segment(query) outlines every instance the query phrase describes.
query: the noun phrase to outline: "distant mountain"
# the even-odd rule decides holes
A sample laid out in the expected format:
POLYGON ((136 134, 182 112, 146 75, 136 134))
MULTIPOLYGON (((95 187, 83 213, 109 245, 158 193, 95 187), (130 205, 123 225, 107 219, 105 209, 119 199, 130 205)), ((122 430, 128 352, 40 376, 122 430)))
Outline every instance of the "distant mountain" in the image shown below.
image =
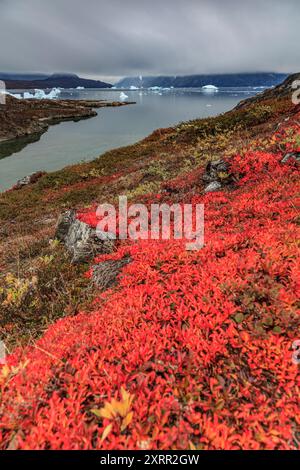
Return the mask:
POLYGON ((250 73, 246 74, 229 74, 207 75, 172 76, 157 76, 135 77, 127 77, 119 81, 115 86, 118 88, 130 88, 131 86, 148 88, 153 86, 181 88, 200 87, 207 85, 213 85, 219 87, 257 87, 264 86, 269 87, 277 85, 287 78, 287 74, 267 73, 250 73))
POLYGON ((11 75, 7 74, 0 74, 0 79, 5 81, 7 89, 50 89, 55 87, 68 88, 75 88, 79 87, 90 88, 110 88, 113 86, 111 84, 96 80, 86 79, 80 77, 74 74, 55 74, 48 76, 43 76, 36 79, 22 78, 15 78, 11 75))
POLYGON ((49 77, 49 74, 35 73, 23 73, 25 74, 17 73, 4 73, 0 72, 0 80, 25 80, 29 81, 34 80, 41 80, 45 79, 49 77))

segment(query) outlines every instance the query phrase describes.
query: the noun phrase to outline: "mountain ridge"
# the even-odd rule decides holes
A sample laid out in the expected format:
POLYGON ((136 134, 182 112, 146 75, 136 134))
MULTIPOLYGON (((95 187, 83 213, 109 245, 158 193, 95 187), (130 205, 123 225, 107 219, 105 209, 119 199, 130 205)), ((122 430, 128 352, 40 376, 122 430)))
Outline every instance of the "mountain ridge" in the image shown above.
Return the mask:
MULTIPOLYGON (((65 74, 55 73, 48 76, 43 76, 39 79, 19 79, 13 78, 18 75, 9 75, 11 74, 0 73, 0 80, 4 80, 6 85, 6 89, 48 89, 57 87, 66 88, 74 88, 78 87, 91 88, 110 88, 113 86, 109 83, 103 82, 99 80, 86 79, 79 76, 75 74, 65 74)), ((29 76, 27 77, 35 77, 35 75, 29 76)))
POLYGON ((270 73, 242 73, 240 74, 203 74, 180 76, 157 76, 135 77, 125 77, 115 84, 115 88, 130 88, 131 86, 148 88, 149 87, 158 86, 163 87, 186 88, 201 87, 210 84, 219 87, 229 87, 250 86, 257 87, 264 86, 269 87, 277 85, 287 78, 288 74, 270 73))

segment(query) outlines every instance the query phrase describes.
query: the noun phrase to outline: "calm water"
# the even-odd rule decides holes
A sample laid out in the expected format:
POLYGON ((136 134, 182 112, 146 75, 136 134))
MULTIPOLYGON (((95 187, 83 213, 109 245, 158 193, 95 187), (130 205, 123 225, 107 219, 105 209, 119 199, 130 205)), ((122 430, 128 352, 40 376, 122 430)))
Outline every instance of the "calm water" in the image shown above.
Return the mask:
MULTIPOLYGON (((158 92, 144 91, 123 91, 128 96, 128 100, 137 102, 137 104, 118 108, 99 108, 97 117, 79 122, 66 122, 53 126, 36 142, 14 148, 15 153, 5 157, 8 149, 0 149, 0 191, 10 188, 19 179, 38 170, 50 171, 59 169, 76 162, 92 160, 108 150, 133 143, 148 135, 154 130, 161 127, 167 127, 186 120, 217 115, 233 108, 239 101, 257 93, 258 89, 222 89, 216 94, 206 94, 198 90, 174 90, 158 92)), ((81 99, 120 100, 120 91, 112 90, 64 90, 60 98, 81 99)))

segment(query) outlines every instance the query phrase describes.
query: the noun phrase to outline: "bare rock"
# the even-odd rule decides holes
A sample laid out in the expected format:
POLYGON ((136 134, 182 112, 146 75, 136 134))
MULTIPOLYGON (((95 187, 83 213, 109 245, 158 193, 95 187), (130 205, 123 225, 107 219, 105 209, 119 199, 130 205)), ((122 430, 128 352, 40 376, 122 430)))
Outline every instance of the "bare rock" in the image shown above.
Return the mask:
POLYGON ((221 179, 226 179, 226 177, 228 173, 229 167, 227 163, 220 159, 220 160, 208 162, 203 177, 203 181, 208 183, 220 180, 221 179))
POLYGON ((94 257, 98 254, 110 253, 113 251, 115 242, 111 233, 107 232, 102 232, 97 234, 95 229, 87 224, 77 219, 75 210, 68 210, 61 215, 58 221, 55 236, 59 241, 63 242, 72 259, 72 263, 79 263, 86 262, 94 257))
POLYGON ((120 260, 108 260, 96 265, 92 269, 92 279, 94 284, 103 291, 115 286, 118 284, 118 277, 123 267, 131 262, 131 258, 127 257, 120 260))
POLYGON ((72 209, 64 212, 60 215, 57 223, 55 237, 58 241, 65 242, 68 232, 72 224, 75 222, 76 218, 76 211, 72 209))
POLYGON ((222 185, 221 183, 217 181, 213 181, 206 187, 204 191, 205 193, 209 193, 218 191, 222 189, 222 185))
POLYGON ((281 161, 281 163, 285 164, 286 163, 293 159, 294 160, 297 162, 300 162, 300 152, 290 152, 292 153, 287 153, 281 161))
POLYGON ((32 184, 33 184, 38 181, 41 177, 45 175, 45 172, 38 171, 30 175, 28 175, 19 180, 13 188, 14 189, 20 189, 25 186, 32 184))

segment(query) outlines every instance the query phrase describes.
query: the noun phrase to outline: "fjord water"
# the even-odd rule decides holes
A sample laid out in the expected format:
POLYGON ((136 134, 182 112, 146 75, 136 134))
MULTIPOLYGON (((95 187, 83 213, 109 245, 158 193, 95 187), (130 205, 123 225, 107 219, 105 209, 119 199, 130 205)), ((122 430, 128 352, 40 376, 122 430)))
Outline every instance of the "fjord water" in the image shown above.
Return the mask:
MULTIPOLYGON (((74 163, 92 160, 108 150, 134 143, 145 137, 157 128, 168 127, 184 121, 218 115, 231 109, 241 100, 257 93, 257 89, 250 88, 244 89, 228 88, 219 90, 219 93, 204 93, 199 89, 179 89, 157 92, 145 90, 123 91, 128 97, 127 101, 136 101, 135 105, 112 108, 99 108, 97 117, 79 122, 65 122, 50 127, 48 131, 42 135, 39 141, 29 144, 22 149, 6 157, 4 153, 0 159, 0 191, 8 189, 21 178, 39 170, 50 171, 57 170, 74 163)), ((60 97, 64 99, 84 99, 120 101, 120 91, 114 90, 63 90, 60 97)))

